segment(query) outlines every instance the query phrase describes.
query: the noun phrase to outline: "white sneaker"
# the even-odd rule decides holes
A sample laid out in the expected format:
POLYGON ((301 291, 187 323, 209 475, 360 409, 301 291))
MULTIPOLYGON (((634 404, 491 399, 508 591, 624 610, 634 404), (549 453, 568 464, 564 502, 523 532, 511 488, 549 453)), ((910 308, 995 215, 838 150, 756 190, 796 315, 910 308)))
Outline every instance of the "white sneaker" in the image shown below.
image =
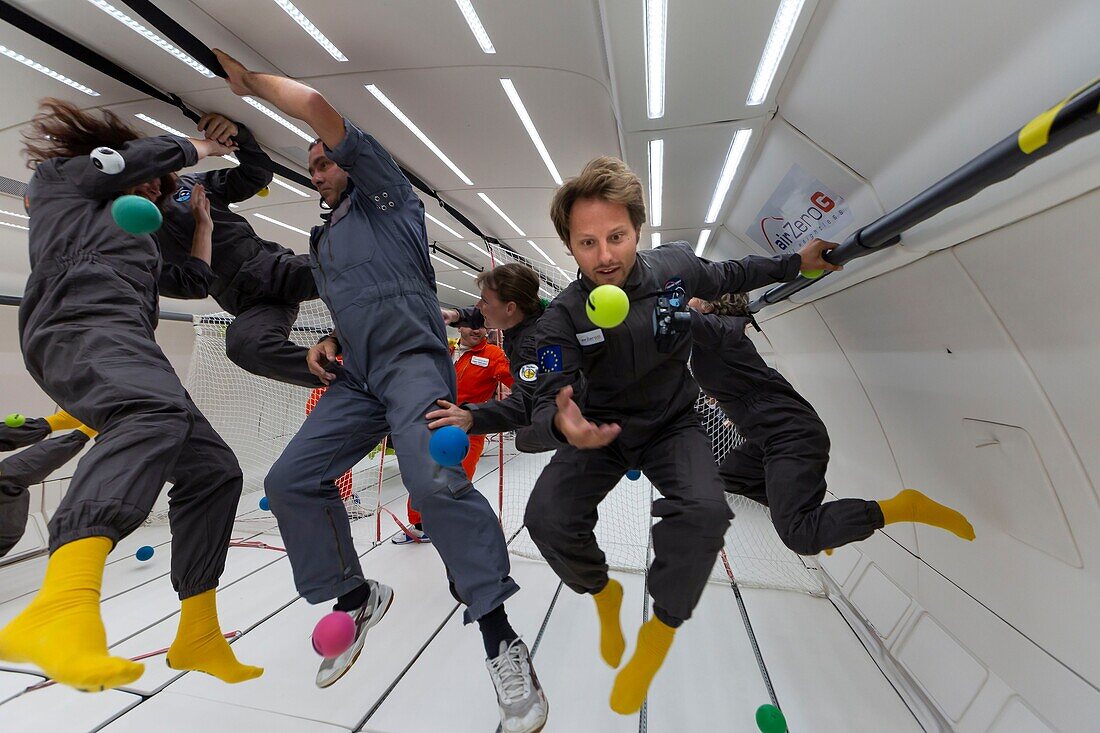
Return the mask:
POLYGON ((348 671, 358 658, 362 650, 367 630, 377 624, 387 612, 394 598, 394 591, 388 586, 369 579, 366 582, 370 589, 370 595, 367 603, 351 613, 356 625, 356 634, 352 645, 337 657, 323 659, 316 676, 316 685, 320 688, 325 688, 335 683, 348 671))
POLYGON ((410 526, 407 532, 403 532, 399 535, 391 539, 391 543, 396 545, 419 544, 430 544, 431 540, 428 534, 424 531, 410 526))
POLYGON ((548 713, 548 703, 531 663, 530 654, 524 642, 518 638, 509 643, 503 640, 500 645, 500 655, 486 662, 498 699, 502 733, 538 733, 546 724, 548 713))

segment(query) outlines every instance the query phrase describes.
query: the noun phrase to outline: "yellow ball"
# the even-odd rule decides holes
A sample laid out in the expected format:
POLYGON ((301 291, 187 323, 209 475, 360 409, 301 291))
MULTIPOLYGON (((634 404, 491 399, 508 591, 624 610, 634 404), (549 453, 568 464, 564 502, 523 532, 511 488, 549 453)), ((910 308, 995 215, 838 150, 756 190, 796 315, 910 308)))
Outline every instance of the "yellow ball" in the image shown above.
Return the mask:
POLYGON ((269 187, 266 187, 262 189, 256 194, 260 197, 266 197, 269 195, 270 191, 269 187))
POLYGON ((601 328, 613 328, 621 324, 625 319, 629 311, 629 299, 625 292, 617 286, 606 284, 597 287, 591 291, 586 303, 586 313, 593 324, 601 328))
POLYGON ((825 272, 822 268, 817 270, 809 270, 801 272, 801 276, 806 279, 810 280, 819 279, 825 272))

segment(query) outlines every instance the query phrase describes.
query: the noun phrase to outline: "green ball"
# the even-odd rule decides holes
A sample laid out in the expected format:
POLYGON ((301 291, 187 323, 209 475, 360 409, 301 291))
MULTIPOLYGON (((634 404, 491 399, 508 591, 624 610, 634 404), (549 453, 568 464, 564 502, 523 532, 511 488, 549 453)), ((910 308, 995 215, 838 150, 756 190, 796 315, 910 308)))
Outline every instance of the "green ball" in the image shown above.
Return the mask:
POLYGON ((22 427, 25 423, 26 418, 22 415, 18 413, 13 413, 5 416, 4 422, 7 427, 14 428, 22 427))
POLYGON ((593 324, 601 328, 613 328, 621 324, 627 316, 629 309, 629 299, 625 292, 617 286, 606 284, 597 287, 591 291, 586 303, 586 313, 593 324))
POLYGON ((783 713, 775 706, 768 704, 764 704, 759 707, 756 712, 756 723, 759 729, 763 733, 786 733, 787 729, 787 724, 783 713))
POLYGON ((826 272, 822 269, 816 270, 809 270, 801 272, 802 277, 809 280, 813 280, 819 278, 826 272))
POLYGON ((138 235, 149 234, 158 230, 162 223, 162 215, 156 205, 148 199, 140 196, 132 195, 124 195, 115 200, 111 208, 112 216, 121 229, 129 233, 138 235))

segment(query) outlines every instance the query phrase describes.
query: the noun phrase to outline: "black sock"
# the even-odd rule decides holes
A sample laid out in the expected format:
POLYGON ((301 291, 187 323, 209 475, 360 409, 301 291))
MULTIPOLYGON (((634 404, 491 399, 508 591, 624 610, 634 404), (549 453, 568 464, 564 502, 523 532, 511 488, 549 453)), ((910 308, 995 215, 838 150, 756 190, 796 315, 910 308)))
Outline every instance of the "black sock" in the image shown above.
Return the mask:
POLYGON ((364 605, 370 599, 370 586, 366 583, 364 583, 354 589, 340 596, 337 600, 334 610, 348 612, 354 611, 364 605))
POLYGON ((423 531, 423 524, 419 522, 412 525, 414 526, 412 527, 419 531, 423 531))
POLYGON ((495 609, 477 620, 479 627, 481 631, 486 652, 489 660, 500 655, 500 642, 510 642, 518 638, 517 634, 509 623, 503 603, 495 609))

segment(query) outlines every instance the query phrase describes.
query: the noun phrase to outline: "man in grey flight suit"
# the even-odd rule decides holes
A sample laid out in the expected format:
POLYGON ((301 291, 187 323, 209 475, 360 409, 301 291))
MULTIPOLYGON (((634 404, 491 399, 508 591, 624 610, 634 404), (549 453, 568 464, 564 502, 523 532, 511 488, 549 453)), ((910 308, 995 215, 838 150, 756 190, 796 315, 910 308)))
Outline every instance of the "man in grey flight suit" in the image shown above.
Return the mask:
POLYGON ((333 315, 337 333, 310 350, 312 359, 334 359, 339 349, 345 364, 339 377, 314 364, 331 386, 267 475, 265 488, 286 545, 298 590, 311 604, 338 598, 337 609, 354 613, 357 639, 343 656, 322 662, 316 684, 324 687, 338 680, 360 652, 364 633, 385 615, 393 590, 363 576, 351 534, 349 521, 334 481, 359 461, 388 433, 393 436, 402 478, 445 565, 458 597, 466 604, 465 621, 480 623, 505 733, 531 733, 545 725, 547 703, 532 669, 529 652, 507 621, 503 602, 515 592, 504 535, 489 502, 473 487, 460 466, 442 467, 429 458, 430 431, 423 415, 440 399, 455 400, 456 382, 429 259, 423 205, 405 175, 379 142, 342 117, 317 91, 290 79, 251 72, 223 53, 216 51, 235 93, 256 95, 310 125, 321 137, 309 150, 309 167, 315 186, 333 210, 311 234, 311 255, 320 294, 333 315))
POLYGON ((161 295, 186 299, 210 296, 235 318, 226 331, 226 354, 231 361, 253 374, 309 388, 324 386, 306 365, 307 349, 288 340, 301 303, 319 296, 307 255, 297 255, 286 247, 259 237, 247 220, 230 209, 229 204, 249 199, 272 183, 271 161, 247 128, 220 115, 207 115, 199 123, 200 132, 213 130, 227 141, 231 136, 238 145, 238 166, 211 171, 180 175, 176 191, 160 204, 165 220, 156 236, 166 263, 182 265, 187 262, 195 227, 190 205, 191 191, 200 183, 206 190, 213 222, 211 270, 213 275, 205 292, 197 292, 186 283, 178 283, 167 268, 159 281, 161 295))

